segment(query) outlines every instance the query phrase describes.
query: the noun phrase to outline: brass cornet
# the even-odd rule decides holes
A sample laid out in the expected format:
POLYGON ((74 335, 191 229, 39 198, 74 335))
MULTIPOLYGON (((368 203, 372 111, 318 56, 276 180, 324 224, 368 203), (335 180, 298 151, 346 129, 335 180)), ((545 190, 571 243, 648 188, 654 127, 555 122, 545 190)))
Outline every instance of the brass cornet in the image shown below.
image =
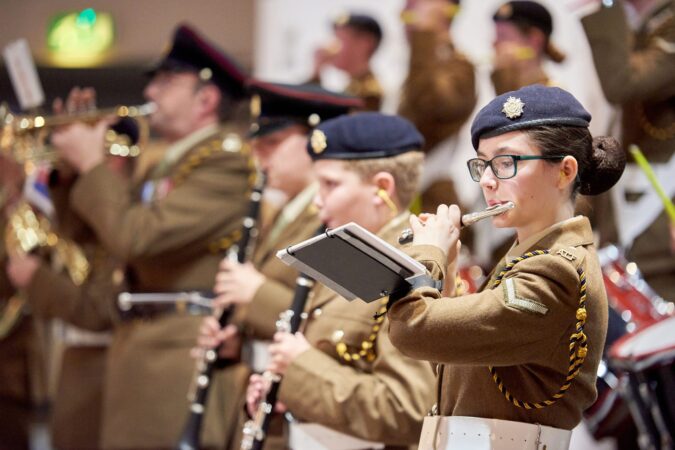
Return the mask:
POLYGON ((149 125, 145 117, 156 110, 156 106, 153 102, 137 106, 119 106, 108 109, 99 109, 72 114, 44 115, 16 115, 11 113, 5 104, 0 107, 0 151, 20 163, 42 161, 46 160, 51 161, 56 157, 55 152, 51 151, 47 143, 48 137, 52 130, 58 127, 78 122, 94 123, 107 117, 116 117, 120 120, 110 128, 105 138, 106 148, 111 155, 122 156, 138 156, 140 149, 147 141, 149 137, 149 125))

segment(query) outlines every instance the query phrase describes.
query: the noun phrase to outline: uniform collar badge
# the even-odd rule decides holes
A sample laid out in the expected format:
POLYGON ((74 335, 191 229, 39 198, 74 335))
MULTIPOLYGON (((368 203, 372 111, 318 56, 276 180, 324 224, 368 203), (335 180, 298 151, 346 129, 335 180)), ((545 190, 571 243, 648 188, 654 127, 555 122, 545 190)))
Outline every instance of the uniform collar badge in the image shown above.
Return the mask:
POLYGON ((513 97, 509 97, 503 105, 502 112, 510 119, 514 119, 520 117, 523 113, 524 108, 525 104, 521 100, 520 98, 513 97))
POLYGON ((314 130, 311 136, 310 143, 313 150, 315 154, 320 154, 326 149, 327 145, 327 139, 325 134, 320 130, 314 130))

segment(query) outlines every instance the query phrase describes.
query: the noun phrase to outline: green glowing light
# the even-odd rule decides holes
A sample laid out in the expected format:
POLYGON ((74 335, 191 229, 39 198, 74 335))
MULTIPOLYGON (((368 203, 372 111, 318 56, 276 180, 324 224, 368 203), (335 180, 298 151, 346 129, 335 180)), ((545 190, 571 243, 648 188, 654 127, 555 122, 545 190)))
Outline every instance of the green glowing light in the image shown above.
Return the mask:
POLYGON ((60 13, 50 21, 47 33, 47 46, 53 63, 59 66, 68 67, 85 67, 98 64, 104 59, 105 53, 114 43, 114 22, 112 16, 108 13, 98 12, 91 8, 80 11, 60 13))
POLYGON ((97 15, 95 11, 91 8, 87 8, 80 12, 76 20, 76 25, 80 27, 90 27, 94 25, 96 21, 97 15))

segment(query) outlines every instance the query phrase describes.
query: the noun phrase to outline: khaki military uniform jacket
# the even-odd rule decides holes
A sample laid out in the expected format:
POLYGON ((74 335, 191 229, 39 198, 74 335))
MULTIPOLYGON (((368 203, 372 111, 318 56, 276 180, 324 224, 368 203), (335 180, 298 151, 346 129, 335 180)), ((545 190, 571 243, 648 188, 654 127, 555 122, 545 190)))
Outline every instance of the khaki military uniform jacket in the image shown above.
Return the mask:
POLYGON ((437 44, 435 32, 419 30, 412 32, 410 40, 411 50, 408 75, 404 83, 398 113, 412 122, 425 138, 424 150, 428 151, 450 136, 458 132, 464 122, 468 119, 476 104, 475 74, 473 65, 466 57, 456 50, 449 41, 441 45, 437 44))
MULTIPOLYGON (((412 32, 409 40, 411 50, 408 74, 402 89, 402 98, 397 112, 412 122, 424 137, 425 143, 423 150, 428 153, 441 143, 457 133, 473 111, 477 100, 474 66, 466 57, 454 49, 450 41, 441 44, 437 43, 435 32, 418 30, 412 32)), ((421 211, 435 211, 438 204, 459 204, 459 199, 452 179, 440 179, 432 183, 422 194, 421 211)))
MULTIPOLYGON (((233 233, 239 230, 246 210, 251 170, 237 130, 230 129, 207 136, 167 169, 161 180, 155 180, 157 189, 163 186, 164 193, 149 203, 141 203, 133 195, 133 187, 102 165, 78 178, 71 195, 71 205, 94 230, 107 250, 129 263, 134 279, 130 280, 132 290, 158 291, 211 290, 223 250, 232 242, 233 233)), ((109 352, 104 404, 102 444, 104 448, 174 448, 188 413, 187 395, 193 376, 195 363, 188 354, 198 335, 199 317, 179 314, 165 314, 146 319, 126 320, 116 328, 109 352)), ((236 416, 223 391, 238 375, 230 373, 213 382, 207 408, 204 445, 222 445, 225 430, 236 416), (209 408, 230 413, 230 423, 209 423, 209 408)))
MULTIPOLYGON (((478 293, 455 298, 441 298, 438 290, 428 287, 418 288, 391 307, 389 312, 391 340, 404 354, 436 363, 439 380, 438 408, 441 415, 491 418, 540 424, 565 429, 572 429, 580 422, 582 413, 596 398, 595 379, 606 336, 608 306, 601 273, 593 245, 593 235, 587 218, 578 216, 553 226, 529 248, 517 248, 515 252, 550 249, 550 254, 531 257, 518 262, 505 276, 501 285, 491 289, 495 275, 501 271, 505 261, 500 263, 487 286, 478 293), (541 402, 556 393, 565 380, 568 371, 569 341, 577 321, 575 315, 579 306, 580 278, 576 271, 579 266, 585 270, 587 283, 587 317, 585 332, 588 338, 588 353, 581 370, 564 397, 551 406, 541 409, 519 408, 507 401, 492 379, 488 366, 494 365, 505 386, 518 401, 541 402)), ((438 279, 445 277, 446 258, 441 250, 432 246, 414 246, 409 251, 438 279)))
POLYGON ((383 91, 379 82, 371 70, 369 70, 361 76, 352 78, 345 89, 345 93, 362 99, 365 104, 365 110, 378 112, 381 108, 383 97, 383 91))
MULTIPOLYGON (((22 314, 16 316, 8 311, 9 299, 16 293, 6 274, 5 258, 7 257, 4 238, 0 242, 0 313, 3 325, 3 333, 0 337, 0 394, 0 450, 30 449, 29 435, 31 424, 31 408, 35 400, 44 401, 45 390, 44 369, 41 364, 43 355, 39 346, 33 318, 22 314)), ((5 219, 3 216, 0 220, 0 229, 5 231, 5 219)))
POLYGON ((504 93, 516 90, 529 85, 536 84, 551 85, 550 81, 548 77, 540 66, 535 70, 525 72, 516 65, 510 65, 494 69, 491 74, 491 78, 495 91, 496 96, 504 93))
POLYGON ((57 449, 99 449, 103 390, 107 349, 110 336, 99 333, 94 335, 78 328, 96 331, 110 330, 118 317, 114 305, 116 294, 122 287, 119 278, 112 276, 119 273, 119 265, 97 247, 90 243, 84 249, 92 268, 89 277, 83 284, 78 286, 65 273, 58 273, 43 264, 38 269, 26 290, 26 297, 34 315, 47 318, 59 318, 79 329, 67 329, 54 398, 52 404, 50 428, 52 442, 57 449))
MULTIPOLYGON (((407 358, 394 348, 388 338, 386 320, 375 329, 373 315, 383 306, 378 302, 369 304, 359 301, 349 302, 322 285, 317 285, 310 295, 304 332, 312 347, 293 361, 286 372, 279 391, 279 398, 296 418, 305 422, 313 422, 367 440, 385 443, 389 446, 406 446, 417 442, 423 418, 433 401, 433 375, 428 364, 407 358), (371 334, 377 335, 373 344, 374 361, 368 362, 365 357, 348 362, 339 356, 337 349, 340 343, 346 344, 348 351, 358 353, 369 340, 371 334)), ((395 224, 390 224, 380 236, 393 244, 406 224, 405 216, 400 216, 395 224)))
POLYGON ((295 220, 287 225, 274 240, 263 238, 257 247, 253 257, 253 265, 267 278, 257 290, 251 302, 245 309, 243 324, 248 336, 259 339, 271 339, 276 331, 275 324, 281 313, 289 308, 293 299, 298 271, 280 261, 276 256, 277 251, 312 237, 320 226, 315 207, 310 202, 295 220))
MULTIPOLYGON (((603 8, 596 13, 586 17, 582 21, 591 49, 603 91, 609 101, 622 107, 623 144, 627 151, 629 144, 637 144, 651 163, 666 163, 674 156, 675 144, 675 1, 669 0, 661 2, 639 30, 633 35, 624 16, 622 4, 618 1, 610 8, 603 8)), ((635 239, 628 255, 628 260, 636 262, 649 284, 666 299, 672 299, 675 291, 675 258, 671 250, 667 214, 663 209, 656 220, 635 239)), ((603 241, 616 242, 615 225, 603 218, 613 217, 612 211, 600 210, 597 215, 603 241)), ((599 199, 596 209, 610 202, 604 196, 599 199)))
POLYGON ((80 328, 101 331, 110 329, 116 316, 113 306, 117 289, 113 286, 111 271, 95 269, 91 274, 92 278, 80 286, 75 285, 65 274, 60 274, 42 265, 37 271, 27 290, 27 297, 34 315, 50 318, 59 318, 78 327, 77 331, 68 328, 60 361, 55 394, 52 403, 50 422, 50 432, 53 445, 60 449, 99 449, 101 427, 103 394, 108 338, 103 334, 90 335, 80 328))

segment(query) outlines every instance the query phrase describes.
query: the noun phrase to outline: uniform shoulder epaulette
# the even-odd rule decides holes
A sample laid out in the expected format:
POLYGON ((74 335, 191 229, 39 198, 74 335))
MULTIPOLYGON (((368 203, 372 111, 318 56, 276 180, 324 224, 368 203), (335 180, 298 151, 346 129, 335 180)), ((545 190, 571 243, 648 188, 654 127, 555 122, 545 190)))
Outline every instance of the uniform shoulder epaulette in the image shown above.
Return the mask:
POLYGON ((551 254, 562 258, 572 263, 577 266, 582 262, 585 256, 585 252, 576 247, 570 246, 556 246, 551 249, 551 254))
POLYGON ((177 168, 173 177, 174 185, 175 186, 183 182, 192 171, 210 157, 222 152, 248 154, 248 145, 243 139, 240 134, 233 130, 225 130, 206 140, 194 149, 190 151, 185 159, 177 168))

